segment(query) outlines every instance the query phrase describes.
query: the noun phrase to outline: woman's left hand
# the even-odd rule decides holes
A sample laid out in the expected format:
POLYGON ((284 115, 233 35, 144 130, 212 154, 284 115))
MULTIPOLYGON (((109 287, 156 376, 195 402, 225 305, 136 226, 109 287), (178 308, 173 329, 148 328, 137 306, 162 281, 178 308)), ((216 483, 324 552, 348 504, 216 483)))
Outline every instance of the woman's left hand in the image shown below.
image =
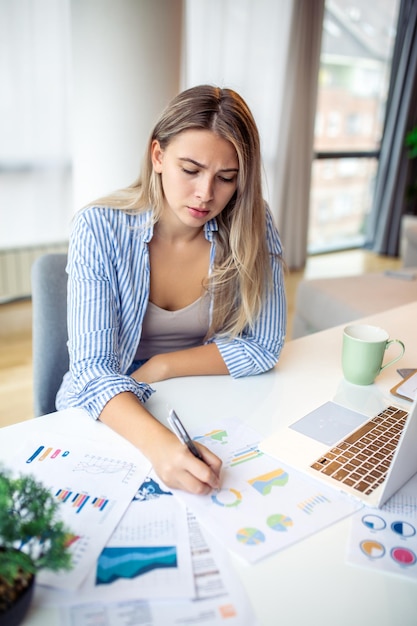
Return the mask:
POLYGON ((150 384, 162 381, 170 377, 165 363, 163 357, 165 356, 163 355, 157 355, 149 359, 130 375, 137 381, 150 384))
POLYGON ((177 377, 190 376, 219 375, 226 375, 229 373, 226 365, 215 343, 211 343, 178 351, 158 354, 152 357, 130 375, 137 381, 150 384, 177 377))

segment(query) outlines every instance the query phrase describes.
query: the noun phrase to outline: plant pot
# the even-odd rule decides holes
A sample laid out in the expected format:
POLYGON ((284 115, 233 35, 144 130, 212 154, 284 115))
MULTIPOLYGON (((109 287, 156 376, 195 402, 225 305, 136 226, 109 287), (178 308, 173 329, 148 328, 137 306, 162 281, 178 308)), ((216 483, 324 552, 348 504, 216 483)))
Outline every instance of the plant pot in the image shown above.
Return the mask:
POLYGON ((13 603, 5 610, 0 612, 0 622, 1 626, 18 626, 23 620, 30 606, 33 596, 35 585, 35 577, 32 573, 30 576, 28 585, 24 588, 13 603))

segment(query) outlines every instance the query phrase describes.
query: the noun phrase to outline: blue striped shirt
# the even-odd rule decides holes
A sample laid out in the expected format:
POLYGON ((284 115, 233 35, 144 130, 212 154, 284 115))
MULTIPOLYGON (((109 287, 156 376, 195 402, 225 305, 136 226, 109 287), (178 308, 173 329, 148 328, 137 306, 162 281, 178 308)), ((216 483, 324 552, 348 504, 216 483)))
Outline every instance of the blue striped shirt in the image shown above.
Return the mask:
MULTIPOLYGON (((65 376, 57 397, 56 408, 81 407, 97 419, 106 403, 114 396, 125 391, 132 392, 143 402, 154 392, 148 384, 137 382, 129 374, 141 335, 142 322, 146 311, 150 289, 150 268, 148 244, 153 234, 150 211, 132 215, 120 210, 104 207, 90 207, 79 214, 74 222, 70 240, 67 269, 68 275, 68 320, 70 371, 65 376)), ((273 273, 273 287, 253 328, 232 339, 222 336, 214 336, 207 341, 215 342, 231 375, 237 377, 259 374, 272 368, 277 361, 284 342, 286 326, 286 305, 282 264, 277 255, 281 255, 281 243, 270 212, 267 208, 267 238, 273 273)), ((205 237, 211 244, 210 267, 215 257, 217 222, 214 218, 205 224, 205 237)))

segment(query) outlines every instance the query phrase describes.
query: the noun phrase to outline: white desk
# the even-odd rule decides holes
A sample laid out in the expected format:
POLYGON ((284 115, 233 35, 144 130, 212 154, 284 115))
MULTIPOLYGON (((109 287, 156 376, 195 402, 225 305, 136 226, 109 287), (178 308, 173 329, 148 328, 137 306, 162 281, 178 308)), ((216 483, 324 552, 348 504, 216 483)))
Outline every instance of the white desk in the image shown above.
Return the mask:
MULTIPOLYGON (((329 399, 336 399, 341 403, 370 414, 386 400, 409 408, 410 404, 398 402, 388 391, 400 380, 395 368, 417 368, 417 306, 417 302, 370 317, 364 321, 385 327, 391 337, 403 340, 406 346, 406 353, 399 362, 383 371, 373 386, 360 388, 343 382, 340 361, 343 327, 337 327, 287 343, 275 370, 261 376, 236 380, 226 377, 197 377, 172 380, 154 385, 158 392, 147 402, 150 409, 158 418, 166 420, 167 403, 175 407, 186 424, 207 423, 215 415, 221 418, 236 416, 244 420, 264 436, 293 421, 329 399)), ((262 626, 275 626, 281 623, 291 626, 308 625, 373 626, 414 626, 417 622, 417 584, 398 577, 347 565, 345 559, 350 520, 343 521, 294 545, 253 566, 246 565, 232 555, 233 563, 248 593, 262 626)), ((5 428, 0 430, 0 460, 6 460, 16 444, 36 430, 39 419, 48 420, 55 431, 82 433, 97 440, 110 441, 118 437, 103 425, 88 419, 81 412, 78 420, 69 424, 60 419, 61 412, 5 428)), ((25 622, 31 626, 54 626, 59 623, 55 611, 34 606, 25 622)))

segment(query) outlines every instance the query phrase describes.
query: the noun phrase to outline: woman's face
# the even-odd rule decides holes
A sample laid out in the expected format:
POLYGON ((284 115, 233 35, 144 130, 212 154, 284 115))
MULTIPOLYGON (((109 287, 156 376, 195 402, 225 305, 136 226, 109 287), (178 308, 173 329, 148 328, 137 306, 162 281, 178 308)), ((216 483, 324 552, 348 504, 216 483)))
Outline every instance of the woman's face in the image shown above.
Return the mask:
POLYGON ((236 151, 231 143, 208 130, 190 129, 179 134, 163 150, 157 140, 153 141, 151 154, 154 171, 161 175, 165 204, 164 210, 171 210, 183 224, 192 227, 202 227, 206 222, 220 214, 231 199, 237 188, 238 162, 236 151))

